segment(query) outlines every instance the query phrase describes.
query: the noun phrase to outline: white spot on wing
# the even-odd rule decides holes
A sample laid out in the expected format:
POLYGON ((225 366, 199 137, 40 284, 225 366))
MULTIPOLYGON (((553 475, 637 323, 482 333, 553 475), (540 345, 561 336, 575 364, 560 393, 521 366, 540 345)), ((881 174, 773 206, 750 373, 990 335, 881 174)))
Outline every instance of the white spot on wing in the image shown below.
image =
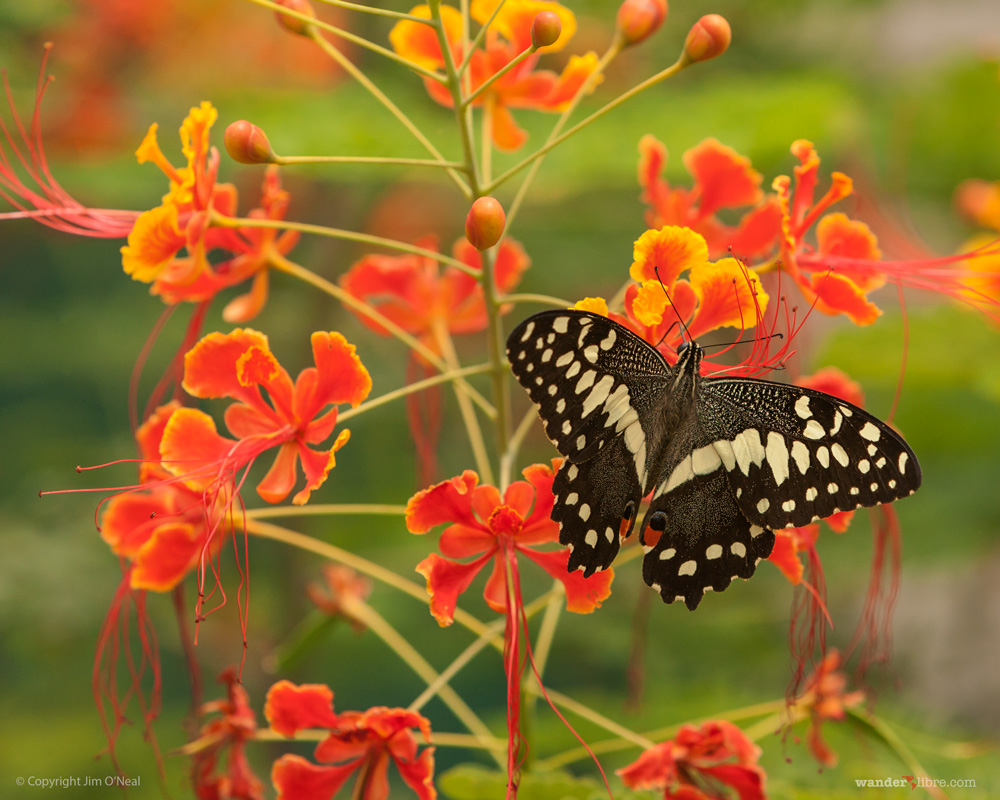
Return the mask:
POLYGON ((831 444, 831 453, 840 465, 846 467, 849 462, 849 458, 843 447, 838 443, 831 444))
POLYGON ((585 543, 592 548, 596 546, 598 539, 598 535, 596 530, 589 530, 585 537, 585 543))
POLYGON ((608 399, 611 388, 614 383, 614 378, 610 375, 605 375, 593 388, 584 400, 583 405, 583 416, 586 417, 596 408, 602 404, 608 399))
POLYGON ((793 442, 791 449, 791 457, 795 462, 800 474, 805 474, 808 470, 810 462, 810 455, 808 447, 798 440, 793 442))
POLYGON ((905 470, 908 459, 908 454, 904 451, 899 455, 898 463, 899 471, 901 475, 905 474, 905 470))
POLYGON ((580 394, 593 386, 597 373, 593 370, 589 370, 582 375, 575 388, 575 393, 580 394))
POLYGON ((735 542, 731 544, 730 549, 733 554, 741 558, 745 557, 746 553, 746 548, 744 544, 740 542, 735 542))
POLYGON ((723 553, 723 549, 721 545, 717 544, 711 544, 706 550, 706 559, 712 560, 720 558, 723 553))
POLYGON ((609 350, 613 345, 616 339, 616 333, 614 329, 611 329, 605 339, 600 342, 600 348, 603 350, 609 350))
POLYGON ((672 548, 667 548, 662 551, 659 556, 660 560, 668 560, 674 557, 676 553, 676 549, 671 547, 672 548))
POLYGON ((789 455, 784 437, 778 433, 773 431, 768 433, 766 452, 766 457, 778 487, 789 477, 789 455))
POLYGON ((697 568, 697 562, 693 560, 685 561, 679 568, 678 571, 678 576, 690 575, 694 575, 697 568))
POLYGON ((533 332, 535 327, 535 323, 533 321, 528 323, 522 336, 520 340, 521 342, 525 342, 529 339, 533 332))
POLYGON ((581 370, 581 363, 578 361, 574 361, 570 365, 566 372, 566 377, 571 378, 575 377, 581 370))
POLYGON ((810 399, 808 395, 802 395, 797 400, 794 407, 796 414, 803 419, 808 419, 813 415, 809 407, 809 401, 810 399))
POLYGON ((766 512, 770 508, 770 503, 767 498, 763 498, 757 503, 757 508, 758 512, 762 514, 766 512))
POLYGON ((555 363, 555 366, 561 368, 567 365, 574 360, 574 355, 573 351, 568 351, 558 358, 555 363))
POLYGON ((820 446, 816 453, 817 460, 824 469, 828 469, 830 462, 830 458, 829 449, 825 446, 820 446))
POLYGON ((723 463, 715 445, 708 445, 694 450, 691 455, 691 467, 695 475, 706 475, 712 473, 723 463))
POLYGON ((552 323, 553 330, 561 334, 565 334, 568 329, 569 317, 562 316, 554 319, 552 323))
POLYGON ((870 441, 875 442, 879 440, 881 433, 878 427, 868 420, 859 432, 862 437, 870 441))
POLYGON ((674 469, 666 482, 658 492, 656 497, 671 491, 675 488, 694 478, 694 473, 692 465, 692 456, 688 455, 674 469))
POLYGON ((803 431, 803 435, 807 438, 815 440, 823 438, 826 432, 818 421, 814 419, 810 419, 807 423, 803 431))
POLYGON ((583 349, 584 357, 591 363, 596 363, 597 357, 598 359, 599 349, 597 345, 591 345, 583 349))

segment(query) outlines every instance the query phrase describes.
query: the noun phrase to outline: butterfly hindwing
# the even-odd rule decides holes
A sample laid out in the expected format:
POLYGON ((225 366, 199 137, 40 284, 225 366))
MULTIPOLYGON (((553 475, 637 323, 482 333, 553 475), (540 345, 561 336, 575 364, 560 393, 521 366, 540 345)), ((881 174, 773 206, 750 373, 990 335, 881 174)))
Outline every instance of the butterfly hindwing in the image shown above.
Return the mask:
POLYGON ((567 459, 557 473, 553 485, 555 501, 551 516, 560 526, 560 542, 569 547, 571 552, 567 567, 570 571, 582 568, 585 576, 607 568, 615 557, 623 540, 628 536, 635 522, 642 492, 635 474, 633 456, 620 437, 603 449, 594 457, 578 464, 567 459))
POLYGON ((705 379, 698 405, 699 423, 712 439, 743 514, 753 523, 772 529, 805 525, 840 511, 886 503, 911 494, 921 485, 920 469, 912 450, 891 427, 854 405, 815 390, 758 380, 705 379))
POLYGON ((758 562, 770 554, 775 538, 771 531, 750 522, 741 511, 722 470, 703 476, 699 476, 654 499, 643 521, 642 538, 646 552, 643 562, 643 578, 668 604, 678 600, 694 611, 707 590, 722 591, 736 578, 747 579, 753 575, 758 562))

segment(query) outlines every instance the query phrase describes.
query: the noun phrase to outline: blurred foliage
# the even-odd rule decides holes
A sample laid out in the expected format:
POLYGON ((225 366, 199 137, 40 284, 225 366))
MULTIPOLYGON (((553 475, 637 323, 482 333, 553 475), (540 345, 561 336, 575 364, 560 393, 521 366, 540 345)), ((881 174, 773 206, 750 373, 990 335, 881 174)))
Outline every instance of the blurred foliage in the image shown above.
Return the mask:
MULTIPOLYGON (((523 287, 570 297, 614 291, 631 259, 631 243, 644 227, 635 178, 638 139, 649 131, 668 144, 670 180, 685 182, 681 153, 710 135, 748 154, 767 180, 793 167, 787 146, 798 137, 814 140, 828 170, 843 169, 864 189, 857 204, 940 252, 953 252, 969 231, 951 210, 951 192, 966 177, 1000 179, 1000 90, 996 59, 975 54, 973 38, 911 58, 900 39, 907 4, 860 0, 849 3, 724 0, 711 9, 729 17, 735 33, 731 52, 641 96, 551 154, 512 232, 534 259, 523 287)), ((77 476, 72 468, 132 456, 127 390, 140 347, 163 306, 120 272, 119 242, 77 239, 25 222, 3 222, 0 250, 0 447, 0 523, 6 555, 0 562, 0 612, 5 690, 0 698, 0 794, 38 798, 40 789, 10 790, 14 776, 110 775, 108 760, 92 761, 104 742, 89 689, 94 641, 120 572, 91 522, 99 494, 37 498, 37 490, 130 484, 135 471, 127 464, 77 476)), ((897 643, 897 662, 874 677, 884 690, 876 710, 907 728, 934 731, 908 740, 934 777, 977 778, 978 790, 960 789, 962 798, 1000 792, 996 752, 955 761, 942 742, 996 736, 1000 704, 995 636, 984 630, 993 677, 954 698, 916 668, 930 647, 974 648, 972 640, 930 639, 958 618, 996 622, 996 608, 977 606, 976 574, 997 574, 1000 458, 1000 336, 979 316, 920 295, 909 297, 906 325, 888 288, 875 296, 887 315, 868 330, 813 318, 826 342, 810 366, 835 363, 863 383, 871 410, 884 416, 892 404, 905 351, 905 377, 896 420, 921 458, 926 484, 917 498, 898 505, 904 533, 902 619, 925 620, 897 643)), ((121 117, 115 145, 76 150, 65 128, 75 84, 57 37, 43 122, 53 121, 52 169, 69 192, 93 206, 147 208, 165 189, 156 169, 136 166, 131 153, 151 121, 172 134, 189 106, 209 97, 220 110, 217 145, 226 123, 246 117, 262 127, 282 154, 423 155, 368 95, 335 75, 286 69, 270 75, 232 57, 245 19, 280 58, 309 44, 283 33, 266 12, 248 3, 203 4, 230 35, 218 48, 188 46, 173 63, 154 64, 138 50, 121 69, 121 117)), ((625 724, 642 731, 782 695, 789 673, 786 645, 789 590, 783 577, 763 564, 758 578, 692 613, 656 605, 650 612, 642 710, 625 714, 625 724)), ((416 170, 309 166, 284 170, 295 219, 377 232, 388 223, 432 226, 447 248, 462 229, 463 204, 432 175, 416 170)), ((546 675, 553 685, 621 719, 630 629, 643 587, 635 562, 619 570, 613 595, 595 617, 564 615, 546 675)), ((338 710, 408 703, 424 687, 375 639, 340 625, 286 677, 333 686, 338 710)), ((315 502, 402 502, 417 488, 407 428, 397 406, 352 421, 353 437, 315 502)), ((357 344, 380 393, 403 384, 399 344, 377 341, 350 316, 308 290, 276 277, 269 306, 253 326, 269 333, 276 356, 294 372, 308 361, 308 332, 336 328, 357 344)), ((302 586, 320 575, 315 558, 254 540, 249 656, 244 677, 259 710, 268 683, 267 656, 310 610, 302 586)), ((826 725, 842 766, 820 774, 795 736, 762 740, 773 797, 857 797, 853 779, 902 774, 901 765, 842 726, 826 725)), ((82 0, 0 4, 0 50, 22 111, 29 109, 41 44, 93 6, 82 0)), ((300 528, 409 575, 431 542, 406 534, 396 519, 303 519, 300 528)), ((869 553, 863 514, 847 534, 820 539, 838 644, 848 642, 866 588, 869 553)), ((164 658, 164 714, 157 728, 166 752, 182 743, 191 690, 168 597, 151 601, 164 658)), ((667 25, 654 42, 622 57, 587 110, 672 60, 701 4, 673 2, 667 25)), ((449 154, 457 153, 448 111, 428 102, 418 81, 369 54, 353 56, 449 154)), ((372 603, 444 667, 469 641, 463 633, 438 628, 424 607, 377 586, 372 603)), ((213 676, 242 655, 231 606, 203 623, 198 650, 207 700, 220 694, 213 676)), ((499 659, 484 653, 453 684, 500 729, 505 711, 499 659)), ((464 751, 437 750, 441 791, 454 800, 500 794, 495 776, 464 765, 464 751)), ((143 776, 134 798, 159 797, 154 756, 135 725, 121 739, 120 757, 128 772, 143 776)), ((294 256, 326 277, 336 277, 365 251, 353 245, 305 240, 294 256)), ((177 310, 143 368, 139 397, 145 399, 179 342, 190 309, 177 310)), ((526 779, 521 797, 598 797, 600 785, 561 774, 526 779)), ((604 46, 611 11, 603 0, 569 4, 581 14, 578 48, 604 46)), ((575 741, 540 702, 530 735, 539 756, 575 741)), ((245 209, 255 199, 260 172, 223 159, 222 176, 238 184, 245 209)), ((458 439, 441 441, 441 476, 454 475, 468 464, 465 444, 458 439)), ((250 752, 262 778, 282 746, 260 745, 250 752)), ((175 797, 187 767, 184 759, 167 756, 168 787, 175 797)), ((522 112, 518 118, 540 142, 552 120, 522 112)), ((437 730, 459 730, 447 711, 434 702, 427 709, 437 730)), ((540 435, 526 445, 521 463, 552 457, 540 435)), ((363 18, 355 29, 383 42, 387 25, 363 18)), ((603 759, 609 773, 635 757, 628 751, 603 759)), ((462 602, 486 619, 486 607, 470 592, 462 602)), ((577 728, 589 742, 606 735, 583 722, 577 728)), ((546 584, 525 571, 526 596, 546 584)), ((939 683, 962 683, 964 675, 939 673, 939 683)), ((160 133, 168 154, 180 152, 176 140, 160 133)), ((96 796, 86 789, 67 789, 60 797, 96 796)), ((223 326, 215 308, 205 330, 223 326)), ((517 158, 497 156, 498 172, 517 158)))

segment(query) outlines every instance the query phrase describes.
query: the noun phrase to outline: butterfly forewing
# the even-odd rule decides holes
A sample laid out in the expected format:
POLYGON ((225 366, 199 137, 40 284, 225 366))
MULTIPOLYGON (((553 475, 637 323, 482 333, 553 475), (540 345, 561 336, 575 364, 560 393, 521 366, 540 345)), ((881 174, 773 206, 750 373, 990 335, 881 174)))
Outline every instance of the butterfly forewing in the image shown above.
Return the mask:
POLYGON ((921 485, 920 468, 910 447, 891 427, 854 405, 815 390, 757 380, 711 379, 703 381, 698 415, 703 429, 712 437, 742 512, 754 523, 773 529, 807 524, 841 511, 889 502, 911 494, 921 485))

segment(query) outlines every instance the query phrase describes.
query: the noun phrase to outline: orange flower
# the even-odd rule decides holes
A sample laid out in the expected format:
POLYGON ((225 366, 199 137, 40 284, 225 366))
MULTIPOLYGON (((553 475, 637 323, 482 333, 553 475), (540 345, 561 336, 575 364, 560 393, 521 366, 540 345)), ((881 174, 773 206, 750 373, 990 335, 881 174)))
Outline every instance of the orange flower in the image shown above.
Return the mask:
POLYGON ((448 558, 432 554, 417 566, 417 571, 426 578, 433 616, 442 626, 451 625, 458 596, 466 590, 476 575, 492 560, 493 568, 484 593, 487 604, 500 614, 509 611, 507 570, 517 570, 516 555, 520 553, 537 564, 566 588, 568 610, 580 613, 591 613, 609 596, 613 569, 585 578, 578 572, 566 572, 569 553, 566 549, 544 552, 533 549, 536 545, 558 541, 558 524, 549 517, 553 504, 552 483, 561 459, 555 459, 550 467, 540 464, 529 466, 522 473, 526 480, 512 482, 502 497, 494 486, 478 484, 478 475, 472 470, 419 492, 409 500, 406 510, 406 524, 411 533, 423 534, 438 524, 451 523, 441 534, 440 549, 448 558), (460 562, 452 559, 475 556, 472 561, 460 562))
POLYGON ((807 713, 810 721, 806 739, 811 753, 823 767, 831 768, 837 765, 837 755, 823 739, 821 728, 823 723, 828 720, 839 722, 846 718, 846 710, 858 706, 864 701, 865 693, 861 691, 846 692, 847 679, 841 670, 841 656, 837 650, 830 650, 807 680, 805 692, 793 702, 793 707, 807 713))
POLYGON ((738 727, 724 720, 704 722, 699 728, 683 724, 674 739, 650 747, 633 763, 617 772, 628 788, 662 790, 665 800, 714 800, 735 795, 741 800, 763 800, 766 775, 758 763, 762 751, 738 727))
POLYGON ((215 333, 207 335, 185 355, 184 389, 196 397, 229 397, 236 401, 225 411, 226 426, 238 438, 234 440, 218 435, 213 419, 199 409, 183 408, 176 410, 167 423, 160 448, 164 467, 194 489, 213 494, 264 451, 279 447, 274 463, 257 487, 258 494, 269 503, 279 503, 290 493, 296 481, 297 465, 301 461, 307 485, 293 497, 293 504, 305 504, 313 490, 321 485, 335 464, 334 454, 349 440, 349 430, 340 431, 330 449, 318 451, 309 446, 324 442, 333 432, 337 419, 337 404, 348 403, 356 407, 370 392, 371 379, 352 346, 338 333, 315 332, 311 337, 315 367, 304 369, 294 383, 269 350, 267 336, 249 329, 238 329, 228 334, 215 333))
MULTIPOLYGON (((474 277, 452 266, 442 269, 435 259, 410 254, 401 256, 369 255, 354 264, 341 278, 342 287, 352 295, 372 305, 385 316, 434 350, 440 350, 435 332, 442 324, 449 333, 461 334, 484 330, 488 322, 482 286, 474 277)), ((516 286, 523 272, 530 264, 530 260, 517 242, 508 238, 498 248, 494 272, 496 287, 501 294, 508 292, 516 286)), ((481 254, 463 236, 452 246, 455 258, 475 269, 481 269, 481 254)), ((361 314, 361 321, 376 332, 387 335, 383 327, 361 314)), ((436 240, 429 237, 417 242, 418 246, 436 251, 436 240)))
POLYGON ((333 692, 325 685, 296 685, 284 679, 275 684, 268 693, 265 714, 275 731, 289 737, 306 728, 325 728, 330 732, 315 748, 314 755, 319 764, 315 764, 297 755, 287 754, 277 759, 272 770, 272 781, 278 792, 278 800, 329 800, 355 773, 359 773, 352 796, 364 800, 386 800, 389 794, 388 769, 390 762, 394 764, 403 780, 421 800, 435 800, 437 795, 433 785, 434 747, 429 747, 418 753, 418 742, 411 729, 418 729, 425 742, 431 739, 430 723, 422 715, 399 708, 373 707, 364 712, 348 711, 341 714, 333 713, 333 692))
POLYGON ((248 695, 232 668, 227 668, 218 679, 227 687, 227 698, 203 704, 200 710, 202 714, 216 713, 221 715, 202 726, 198 739, 186 746, 186 750, 194 750, 192 783, 198 800, 261 800, 264 796, 262 783, 253 772, 246 757, 245 750, 247 742, 252 741, 257 730, 256 716, 250 705, 248 695), (218 774, 220 757, 227 747, 229 752, 224 773, 218 774))
MULTIPOLYGON (((468 71, 470 93, 475 91, 519 55, 531 46, 531 28, 536 16, 543 11, 555 13, 561 22, 562 34, 554 44, 541 48, 500 77, 472 102, 476 106, 488 106, 491 111, 491 137, 498 148, 505 150, 516 150, 526 142, 528 135, 514 120, 510 108, 527 108, 558 113, 564 110, 596 70, 599 62, 596 53, 590 52, 583 56, 572 56, 561 74, 536 68, 540 54, 561 49, 576 30, 576 21, 571 11, 558 3, 547 0, 507 0, 493 21, 485 37, 483 48, 471 52, 468 71)), ((446 63, 437 38, 430 26, 404 19, 390 31, 390 42, 398 54, 421 66, 439 70, 446 63)), ((448 6, 441 6, 441 19, 454 62, 460 64, 467 55, 462 48, 462 23, 460 11, 448 6)), ((499 0, 472 0, 470 11, 472 18, 483 25, 490 20, 499 0)), ((454 99, 446 86, 429 78, 425 82, 426 89, 433 99, 445 106, 453 106, 454 99)), ((430 19, 429 6, 419 4, 409 12, 413 15, 430 19)))
MULTIPOLYGON (((234 217, 238 201, 235 186, 217 183, 219 152, 209 144, 210 131, 218 115, 212 104, 205 102, 192 109, 179 130, 187 166, 175 168, 161 151, 156 137, 157 126, 154 122, 136 153, 139 163, 152 162, 169 178, 169 189, 162 204, 140 215, 129 234, 128 243, 121 249, 124 269, 133 279, 152 284, 150 292, 162 296, 167 303, 202 302, 215 296, 219 291, 254 278, 250 292, 229 302, 222 314, 230 322, 245 322, 257 314, 266 302, 268 286, 267 269, 274 257, 288 253, 298 240, 298 233, 248 227, 237 229, 213 226, 215 215, 234 217), (214 249, 229 251, 231 257, 212 264, 208 254, 214 249)), ((283 220, 289 201, 288 193, 281 189, 277 168, 268 167, 262 189, 261 207, 250 212, 250 218, 283 220)))

